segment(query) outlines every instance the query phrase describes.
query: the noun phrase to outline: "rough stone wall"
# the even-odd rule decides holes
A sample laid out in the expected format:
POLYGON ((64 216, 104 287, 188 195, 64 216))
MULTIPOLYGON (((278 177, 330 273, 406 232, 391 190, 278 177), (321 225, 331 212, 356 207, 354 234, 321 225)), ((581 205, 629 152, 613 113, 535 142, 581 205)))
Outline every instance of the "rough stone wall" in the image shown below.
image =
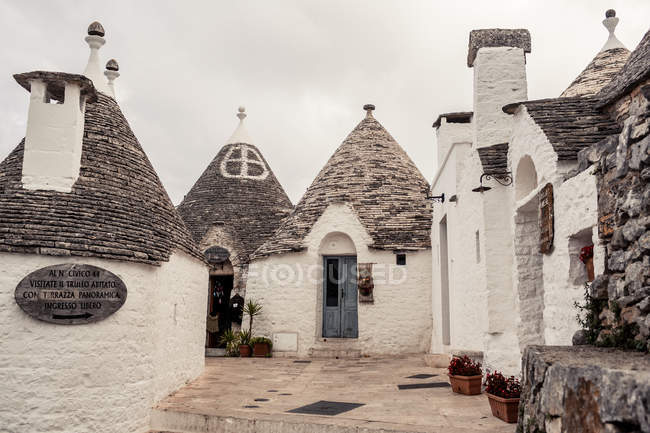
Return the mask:
POLYGON ((200 250, 204 251, 213 246, 218 246, 227 249, 230 253, 230 260, 233 270, 233 289, 231 293, 231 297, 237 294, 245 298, 248 266, 248 257, 241 252, 241 247, 240 243, 228 229, 228 227, 223 225, 212 225, 207 231, 200 243, 200 250))
POLYGON ((544 344, 544 290, 543 257, 539 250, 540 229, 538 212, 539 200, 535 196, 527 205, 517 210, 514 220, 515 228, 515 253, 517 290, 520 317, 518 329, 519 347, 521 351, 529 344, 544 344))
POLYGON ((650 432, 650 358, 645 354, 584 346, 579 347, 555 346, 528 346, 522 360, 524 373, 517 433, 539 433, 650 432))
POLYGON ((0 253, 0 288, 0 379, 3 391, 0 395, 0 432, 36 432, 85 433, 91 431, 115 433, 147 431, 151 407, 159 399, 198 375, 202 370, 204 361, 205 305, 205 264, 176 250, 162 267, 103 259, 0 253), (35 269, 61 263, 86 263, 104 268, 118 275, 127 286, 127 300, 120 310, 100 322, 85 325, 63 326, 38 321, 25 314, 14 301, 14 290, 20 280, 35 269))
POLYGON ((621 342, 639 348, 650 349, 650 141, 650 79, 635 88, 631 93, 614 104, 611 112, 623 126, 623 130, 615 140, 600 144, 598 167, 598 197, 599 237, 605 246, 607 265, 604 273, 597 278, 592 287, 592 296, 608 301, 609 305, 601 315, 602 324, 605 328, 600 332, 598 343, 609 345, 619 331, 624 331, 623 325, 627 325, 627 334, 621 342))
POLYGON ((364 354, 424 353, 429 350, 431 330, 431 251, 406 252, 406 266, 396 266, 394 252, 369 249, 372 239, 364 229, 353 209, 347 204, 340 203, 328 206, 305 239, 307 251, 295 253, 277 254, 252 261, 249 267, 247 290, 247 298, 261 301, 263 312, 253 323, 254 334, 272 337, 274 333, 298 333, 298 349, 295 355, 307 356, 314 347, 322 347, 322 256, 320 252, 322 241, 328 234, 335 232, 346 234, 354 242, 358 263, 373 262, 374 290, 374 303, 358 303, 359 338, 346 340, 346 349, 359 350, 364 354))

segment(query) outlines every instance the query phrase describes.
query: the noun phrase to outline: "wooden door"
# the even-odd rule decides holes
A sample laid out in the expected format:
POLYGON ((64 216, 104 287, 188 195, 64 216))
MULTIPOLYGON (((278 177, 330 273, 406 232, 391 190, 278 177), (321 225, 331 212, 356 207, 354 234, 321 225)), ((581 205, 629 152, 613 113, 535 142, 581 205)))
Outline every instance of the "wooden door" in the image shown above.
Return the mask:
POLYGON ((356 278, 356 256, 324 256, 323 288, 323 337, 358 338, 357 283, 356 278))

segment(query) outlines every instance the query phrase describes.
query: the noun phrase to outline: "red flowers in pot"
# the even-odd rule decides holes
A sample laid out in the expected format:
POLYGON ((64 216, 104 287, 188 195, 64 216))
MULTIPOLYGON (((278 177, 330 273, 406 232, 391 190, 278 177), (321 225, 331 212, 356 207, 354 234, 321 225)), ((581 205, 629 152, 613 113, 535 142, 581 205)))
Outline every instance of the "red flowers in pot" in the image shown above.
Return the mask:
POLYGON ((481 393, 481 387, 482 373, 481 364, 473 361, 466 355, 459 357, 453 357, 448 367, 448 375, 450 379, 450 383, 453 391, 457 393, 468 395, 475 395, 481 393))
POLYGON ((487 373, 485 381, 485 390, 488 395, 490 405, 493 416, 497 417, 508 423, 517 423, 519 402, 521 387, 519 380, 512 376, 507 378, 497 371, 493 373, 487 373))

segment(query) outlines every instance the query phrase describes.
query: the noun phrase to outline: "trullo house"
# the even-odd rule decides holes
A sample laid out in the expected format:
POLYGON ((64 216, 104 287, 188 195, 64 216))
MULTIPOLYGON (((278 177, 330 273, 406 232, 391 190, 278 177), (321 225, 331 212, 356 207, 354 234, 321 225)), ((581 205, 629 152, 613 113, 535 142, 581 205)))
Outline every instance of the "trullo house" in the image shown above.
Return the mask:
POLYGON ((290 215, 284 219, 274 234, 254 252, 249 268, 246 296, 260 301, 264 309, 255 327, 259 334, 273 336, 275 355, 326 356, 425 352, 429 349, 431 330, 431 263, 430 240, 431 213, 427 198, 429 185, 403 149, 373 116, 374 105, 367 104, 365 117, 350 133, 322 169, 290 215))
POLYGON ((87 40, 92 52, 84 75, 39 71, 14 75, 16 80, 29 94, 26 135, 0 166, 0 330, 0 356, 4 372, 0 402, 3 423, 0 430, 15 432, 59 431, 69 433, 147 431, 152 404, 203 372, 204 360, 205 296, 207 269, 203 257, 170 200, 157 175, 124 116, 113 92, 113 82, 119 74, 117 62, 110 60, 103 74, 98 51, 105 42, 103 26, 96 22, 89 26, 87 40))
POLYGON ((214 353, 211 349, 223 346, 219 338, 226 329, 236 328, 241 321, 241 308, 246 292, 248 268, 251 254, 274 233, 283 217, 287 216, 293 207, 290 201, 258 147, 254 145, 246 129, 244 121, 246 117, 245 109, 240 107, 237 116, 240 120, 237 128, 199 178, 178 207, 180 214, 210 265, 208 293, 206 344, 208 354, 214 353))

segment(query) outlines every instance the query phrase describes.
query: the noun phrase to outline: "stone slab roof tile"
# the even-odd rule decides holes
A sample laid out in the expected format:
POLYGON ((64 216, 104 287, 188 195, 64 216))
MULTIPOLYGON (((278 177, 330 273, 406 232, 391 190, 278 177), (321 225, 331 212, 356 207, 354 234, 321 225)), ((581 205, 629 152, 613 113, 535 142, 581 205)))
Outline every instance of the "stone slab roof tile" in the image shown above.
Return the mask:
POLYGON ((470 123, 472 118, 473 112, 452 112, 440 114, 434 122, 432 126, 434 128, 438 128, 441 124, 442 118, 445 118, 448 123, 470 123))
POLYGON ((630 54, 629 50, 622 48, 615 48, 599 52, 596 56, 560 96, 561 97, 591 96, 596 94, 617 75, 627 60, 630 54))
POLYGON ((620 132, 620 126, 606 114, 595 107, 598 101, 595 97, 568 97, 537 100, 509 104, 503 107, 504 112, 513 114, 518 106, 524 105, 535 123, 541 128, 557 154, 559 160, 576 160, 579 151, 609 136, 620 132))
POLYGON ((482 164, 484 173, 489 174, 501 174, 508 171, 507 162, 508 149, 509 147, 508 143, 503 143, 477 149, 482 164))
POLYGON ((274 254, 303 250, 305 237, 328 206, 335 203, 349 203, 372 239, 371 248, 390 250, 420 250, 430 248, 431 210, 426 198, 429 190, 428 183, 402 148, 374 117, 370 116, 363 119, 348 136, 319 173, 291 214, 284 220, 273 236, 254 253, 253 259, 274 254))
POLYGON ((24 190, 21 183, 24 139, 0 165, 0 251, 7 252, 70 256, 96 257, 145 263, 155 265, 168 260, 173 250, 178 249, 198 258, 202 257, 166 192, 146 155, 135 137, 115 100, 101 93, 97 93, 98 102, 86 105, 85 126, 82 148, 80 175, 70 193, 40 190, 24 190))
POLYGON ((650 30, 648 30, 636 48, 629 56, 626 63, 608 84, 604 86, 596 96, 599 100, 597 104, 599 108, 607 105, 630 90, 637 84, 646 79, 650 78, 650 30))

